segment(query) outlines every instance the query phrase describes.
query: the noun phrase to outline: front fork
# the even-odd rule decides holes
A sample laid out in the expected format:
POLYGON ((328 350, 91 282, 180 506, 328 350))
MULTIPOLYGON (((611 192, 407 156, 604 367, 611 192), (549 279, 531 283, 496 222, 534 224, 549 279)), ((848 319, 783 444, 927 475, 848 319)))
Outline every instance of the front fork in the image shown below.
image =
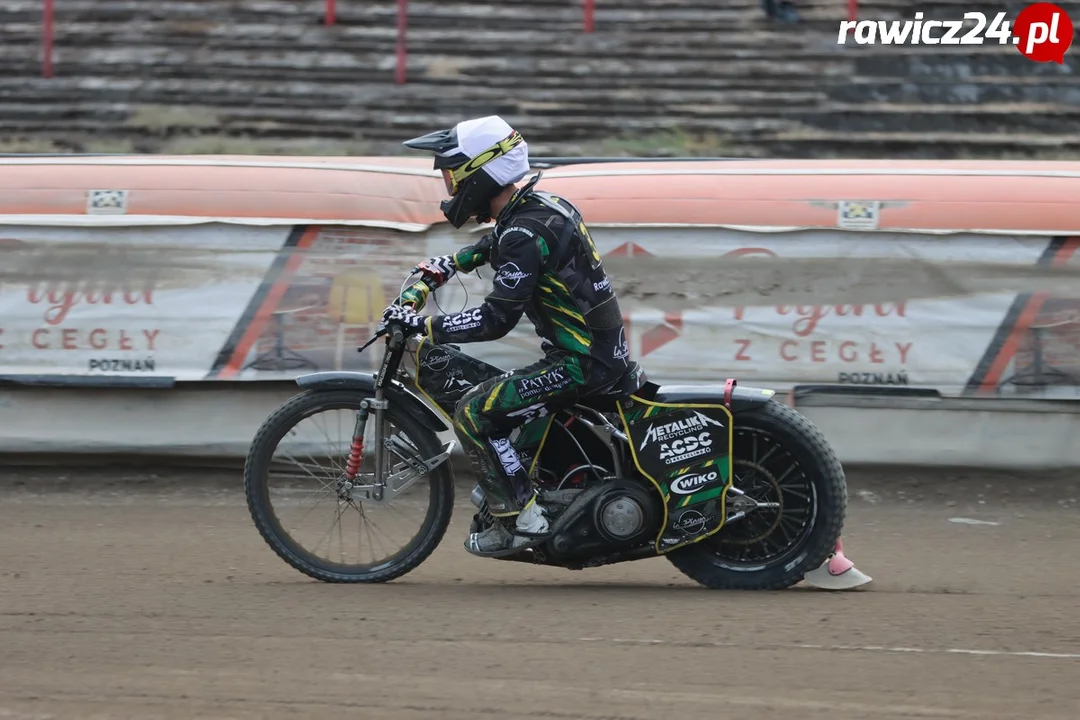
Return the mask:
POLYGON ((362 465, 365 446, 364 439, 366 428, 372 409, 374 410, 376 428, 375 447, 375 478, 373 492, 373 499, 378 500, 382 498, 385 481, 384 469, 386 459, 382 441, 384 418, 387 403, 383 398, 384 390, 377 389, 374 398, 363 400, 356 416, 353 435, 345 470, 344 486, 350 490, 362 465))
POLYGON ((449 459, 456 443, 452 441, 446 444, 440 453, 426 460, 420 458, 413 447, 396 435, 385 436, 385 417, 389 404, 382 396, 383 390, 376 390, 376 397, 363 400, 357 413, 353 435, 344 475, 338 483, 338 495, 343 500, 390 501, 420 479, 427 476, 436 468, 449 459), (376 425, 375 451, 375 477, 370 485, 356 482, 363 461, 365 429, 373 413, 376 425), (396 467, 391 465, 391 452, 402 460, 396 467))

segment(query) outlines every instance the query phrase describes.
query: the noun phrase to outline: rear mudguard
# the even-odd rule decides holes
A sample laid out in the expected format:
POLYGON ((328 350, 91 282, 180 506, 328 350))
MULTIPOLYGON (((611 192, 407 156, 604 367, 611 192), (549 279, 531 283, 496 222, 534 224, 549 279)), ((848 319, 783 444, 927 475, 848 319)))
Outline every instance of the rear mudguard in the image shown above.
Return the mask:
MULTIPOLYGON (((659 387, 652 399, 657 402, 675 404, 701 403, 714 404, 725 404, 725 385, 668 385, 659 387)), ((735 385, 731 390, 729 407, 733 415, 738 413, 768 404, 775 396, 776 391, 735 385)))
MULTIPOLYGON (((306 390, 346 390, 372 394, 375 390, 375 376, 370 373, 339 371, 325 371, 302 375, 296 378, 297 385, 306 390)), ((450 429, 441 417, 399 381, 393 379, 385 389, 386 398, 390 403, 400 405, 407 414, 420 420, 425 427, 435 433, 445 432, 450 429)))

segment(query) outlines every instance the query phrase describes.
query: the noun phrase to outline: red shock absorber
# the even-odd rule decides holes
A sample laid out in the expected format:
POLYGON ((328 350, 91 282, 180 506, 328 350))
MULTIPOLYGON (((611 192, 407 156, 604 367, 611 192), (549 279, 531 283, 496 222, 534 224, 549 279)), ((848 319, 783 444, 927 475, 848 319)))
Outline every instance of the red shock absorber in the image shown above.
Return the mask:
POLYGON ((361 403, 361 407, 357 414, 352 441, 346 467, 346 480, 352 481, 358 472, 362 464, 364 443, 364 437, 368 414, 368 404, 366 400, 361 403))
POLYGON ((346 479, 351 481, 360 469, 362 462, 364 442, 363 434, 355 436, 352 442, 346 468, 346 479))

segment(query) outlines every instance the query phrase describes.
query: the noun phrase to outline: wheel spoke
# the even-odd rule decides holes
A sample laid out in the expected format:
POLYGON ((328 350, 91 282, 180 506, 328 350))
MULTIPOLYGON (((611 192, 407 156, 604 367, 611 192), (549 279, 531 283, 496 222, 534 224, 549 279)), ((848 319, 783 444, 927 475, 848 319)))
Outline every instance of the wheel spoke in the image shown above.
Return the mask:
POLYGON ((735 433, 733 486, 740 492, 728 494, 729 516, 733 507, 746 513, 740 521, 725 527, 715 536, 706 542, 717 555, 731 562, 756 565, 776 561, 793 551, 810 529, 809 519, 814 502, 813 489, 803 469, 794 457, 769 435, 751 428, 737 428, 735 433))
MULTIPOLYGON (((451 506, 445 498, 452 492, 452 479, 442 467, 424 476, 400 495, 369 500, 370 488, 388 482, 389 463, 384 464, 386 477, 375 477, 376 456, 385 449, 377 445, 374 413, 365 427, 364 452, 358 473, 347 483, 345 471, 361 399, 339 391, 336 403, 312 402, 308 410, 298 409, 291 418, 280 421, 283 427, 263 447, 262 475, 253 475, 249 463, 244 475, 253 516, 267 542, 293 567, 321 580, 380 581, 395 577, 415 567, 418 550, 425 558, 445 531, 451 506)), ((415 434, 423 432, 410 417, 398 419, 391 411, 384 415, 384 438, 398 438, 421 459, 437 455, 438 443, 436 436, 415 434)), ((397 458, 390 452, 386 460, 397 458)))

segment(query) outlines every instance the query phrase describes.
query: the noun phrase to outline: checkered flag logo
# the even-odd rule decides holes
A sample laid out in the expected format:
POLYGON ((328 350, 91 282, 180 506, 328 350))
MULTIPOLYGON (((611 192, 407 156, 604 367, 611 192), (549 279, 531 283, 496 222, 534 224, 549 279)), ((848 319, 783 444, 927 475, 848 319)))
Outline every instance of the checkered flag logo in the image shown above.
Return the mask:
POLYGON ((88 192, 87 214, 122 214, 126 212, 128 191, 124 190, 92 190, 88 192))

